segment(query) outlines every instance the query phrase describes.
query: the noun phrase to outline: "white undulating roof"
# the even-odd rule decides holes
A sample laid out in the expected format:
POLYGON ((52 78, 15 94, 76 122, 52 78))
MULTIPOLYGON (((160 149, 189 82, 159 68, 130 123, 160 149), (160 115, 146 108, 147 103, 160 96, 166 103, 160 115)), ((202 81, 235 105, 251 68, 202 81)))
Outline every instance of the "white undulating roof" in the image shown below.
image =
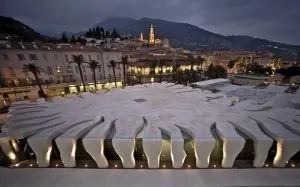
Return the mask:
MULTIPOLYGON (((99 168, 107 166, 107 162, 103 154, 99 155, 94 149, 101 150, 98 143, 103 141, 112 128, 116 129, 113 135, 113 146, 117 153, 122 158, 123 166, 130 168, 135 167, 135 161, 132 155, 135 145, 135 137, 144 139, 143 145, 146 149, 150 167, 157 168, 157 159, 161 151, 162 132, 170 136, 172 147, 171 151, 173 167, 181 167, 186 155, 183 147, 185 138, 183 132, 188 134, 195 140, 195 148, 196 164, 198 168, 208 167, 210 154, 216 141, 211 129, 215 127, 217 135, 222 139, 224 148, 223 153, 224 157, 222 163, 223 167, 231 167, 236 157, 244 146, 246 137, 242 136, 238 131, 242 132, 255 142, 255 154, 254 167, 261 167, 265 161, 269 150, 274 140, 278 147, 289 147, 285 149, 277 149, 274 165, 280 167, 284 166, 289 159, 300 150, 300 112, 297 103, 300 103, 299 94, 284 93, 284 87, 272 86, 265 89, 257 89, 247 86, 232 86, 228 83, 230 88, 215 94, 209 91, 204 91, 170 83, 135 85, 122 89, 115 89, 110 92, 98 94, 84 94, 83 98, 67 97, 51 103, 45 102, 39 102, 34 104, 27 102, 15 103, 9 113, 8 132, 1 133, 1 140, 27 138, 38 143, 37 150, 41 146, 41 151, 37 151, 41 155, 45 154, 42 150, 48 150, 44 147, 49 145, 49 140, 55 139, 58 145, 66 166, 74 167, 75 161, 73 156, 77 138, 83 138, 86 148, 94 159, 101 159, 96 161, 99 168), (43 137, 48 144, 39 143, 43 137)), ((229 81, 226 79, 208 80, 204 85, 229 81)), ((43 163, 43 157, 39 157, 39 163, 43 163)))

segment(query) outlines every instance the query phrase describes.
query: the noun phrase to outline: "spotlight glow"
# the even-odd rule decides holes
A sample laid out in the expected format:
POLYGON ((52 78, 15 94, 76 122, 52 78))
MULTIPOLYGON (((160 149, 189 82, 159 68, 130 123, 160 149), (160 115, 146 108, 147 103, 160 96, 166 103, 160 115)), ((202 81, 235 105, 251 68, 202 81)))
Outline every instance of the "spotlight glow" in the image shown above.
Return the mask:
POLYGON ((119 165, 115 165, 115 168, 119 167, 117 166, 119 165))
POLYGON ((15 160, 16 159, 16 155, 12 152, 10 152, 9 151, 8 156, 11 160, 15 160))
POLYGON ((165 166, 167 165, 163 165, 163 168, 167 167, 165 166))
POLYGON ((30 164, 30 167, 34 166, 32 165, 34 164, 30 164))
POLYGON ((188 169, 189 168, 192 166, 188 165, 188 169))
POLYGON ((214 163, 213 167, 216 168, 216 165, 214 163))
POLYGON ((88 167, 87 163, 86 165, 85 163, 85 167, 88 167))

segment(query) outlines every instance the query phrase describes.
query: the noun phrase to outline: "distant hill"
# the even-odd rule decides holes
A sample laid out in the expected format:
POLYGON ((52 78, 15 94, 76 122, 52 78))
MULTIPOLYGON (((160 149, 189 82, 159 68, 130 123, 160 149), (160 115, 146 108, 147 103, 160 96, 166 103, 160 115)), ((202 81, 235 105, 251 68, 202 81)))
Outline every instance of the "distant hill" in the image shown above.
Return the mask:
POLYGON ((127 18, 113 18, 109 18, 96 25, 106 28, 105 29, 111 30, 114 28, 119 32, 123 34, 130 34, 134 36, 138 37, 141 32, 143 33, 145 37, 148 37, 149 29, 151 24, 154 24, 156 37, 161 38, 167 38, 171 40, 173 44, 177 47, 182 47, 190 49, 197 49, 201 50, 210 49, 226 49, 249 50, 254 50, 252 51, 261 50, 270 51, 275 53, 277 55, 290 58, 297 59, 299 60, 300 54, 300 46, 294 45, 290 45, 252 37, 250 36, 225 36, 207 31, 196 26, 190 24, 184 23, 179 23, 173 22, 157 19, 143 18, 138 20, 127 18))
MULTIPOLYGON (((230 49, 260 51, 269 51, 274 53, 275 55, 300 61, 300 45, 290 45, 252 37, 250 36, 225 36, 211 32, 190 24, 172 22, 159 19, 142 18, 138 20, 129 18, 119 17, 115 17, 113 18, 109 18, 94 26, 99 26, 111 31, 115 28, 120 34, 129 34, 138 37, 141 32, 143 33, 145 38, 148 38, 149 29, 151 24, 153 24, 155 28, 155 33, 157 38, 168 38, 175 47, 181 47, 194 50, 208 50, 212 49, 217 50, 230 49)), ((43 35, 21 22, 9 17, 0 16, 0 39, 9 35, 13 40, 24 41, 49 41, 54 39, 44 35, 43 35)), ((82 35, 84 31, 78 33, 70 32, 66 32, 67 36, 72 36, 73 34, 76 36, 82 35)), ((46 32, 51 34, 51 31, 46 32)))
POLYGON ((10 37, 11 40, 24 41, 45 41, 49 39, 51 38, 46 36, 45 36, 35 31, 30 27, 26 25, 21 22, 9 17, 1 16, 0 17, 0 33, 1 37, 10 37))

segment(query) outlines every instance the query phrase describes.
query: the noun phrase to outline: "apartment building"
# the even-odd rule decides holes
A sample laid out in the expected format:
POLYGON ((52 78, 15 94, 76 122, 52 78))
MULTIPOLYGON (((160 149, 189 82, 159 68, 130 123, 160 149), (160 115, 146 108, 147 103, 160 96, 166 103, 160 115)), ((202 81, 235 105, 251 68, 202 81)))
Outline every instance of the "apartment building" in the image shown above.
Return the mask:
MULTIPOLYGON (((59 45, 49 44, 23 43, 7 43, 3 44, 0 44, 0 87, 21 87, 36 84, 33 75, 29 72, 23 72, 23 65, 29 63, 34 63, 42 68, 43 70, 40 75, 41 82, 45 84, 60 83, 67 83, 80 84, 81 80, 78 65, 73 63, 72 55, 83 55, 85 63, 82 66, 83 78, 86 83, 93 83, 93 74, 89 67, 88 62, 94 60, 99 62, 100 66, 96 72, 96 76, 97 82, 102 83, 113 82, 113 76, 112 69, 108 65, 110 60, 120 61, 122 53, 114 50, 101 49, 97 47, 68 44, 57 44, 59 45)), ((122 77, 122 68, 120 65, 120 69, 116 68, 116 76, 119 82, 122 77)))

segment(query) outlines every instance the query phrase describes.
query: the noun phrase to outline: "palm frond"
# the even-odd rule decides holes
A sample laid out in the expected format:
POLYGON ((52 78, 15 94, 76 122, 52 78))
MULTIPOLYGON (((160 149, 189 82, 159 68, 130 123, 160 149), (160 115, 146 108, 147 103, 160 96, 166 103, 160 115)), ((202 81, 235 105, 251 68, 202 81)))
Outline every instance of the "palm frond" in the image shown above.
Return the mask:
POLYGON ((128 64, 128 56, 126 55, 121 57, 121 62, 119 63, 124 64, 126 64, 124 65, 128 64))
POLYGON ((75 63, 79 65, 80 65, 85 62, 84 61, 83 55, 72 55, 72 61, 68 63, 72 64, 70 63, 75 63))
POLYGON ((94 70, 101 67, 101 66, 97 61, 93 60, 89 63, 87 64, 89 64, 89 68, 92 70, 94 70))
POLYGON ((119 63, 118 62, 114 60, 110 60, 108 66, 108 67, 115 68, 119 68, 119 63))
POLYGON ((31 72, 35 74, 35 73, 38 74, 39 74, 43 71, 42 68, 41 68, 37 65, 33 63, 27 63, 29 64, 24 64, 23 67, 23 71, 26 72, 31 72))

